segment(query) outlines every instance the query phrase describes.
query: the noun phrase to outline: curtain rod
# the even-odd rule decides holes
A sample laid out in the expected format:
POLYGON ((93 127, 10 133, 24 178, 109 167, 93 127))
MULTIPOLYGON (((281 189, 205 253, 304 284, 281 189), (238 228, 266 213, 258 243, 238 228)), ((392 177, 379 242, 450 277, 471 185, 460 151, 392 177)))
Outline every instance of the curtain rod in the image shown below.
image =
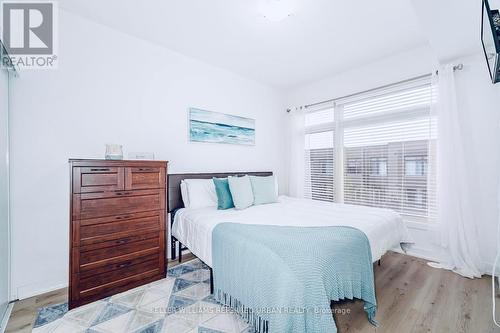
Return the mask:
MULTIPOLYGON (((458 64, 453 66, 453 71, 462 70, 463 68, 463 64, 461 63, 458 64)), ((439 72, 437 69, 435 73, 436 73, 437 76, 439 73, 439 72)))
MULTIPOLYGON (((302 106, 299 108, 307 108, 325 103, 332 102, 341 99, 349 98, 357 95, 372 92, 381 89, 387 88, 408 82, 428 77, 433 75, 429 73, 397 82, 373 88, 359 92, 335 98, 302 106)), ((461 63, 452 67, 454 71, 463 69, 463 64, 461 63)), ((288 108, 286 111, 288 113, 292 110, 288 108)), ((438 74, 438 71, 435 72, 438 74)))

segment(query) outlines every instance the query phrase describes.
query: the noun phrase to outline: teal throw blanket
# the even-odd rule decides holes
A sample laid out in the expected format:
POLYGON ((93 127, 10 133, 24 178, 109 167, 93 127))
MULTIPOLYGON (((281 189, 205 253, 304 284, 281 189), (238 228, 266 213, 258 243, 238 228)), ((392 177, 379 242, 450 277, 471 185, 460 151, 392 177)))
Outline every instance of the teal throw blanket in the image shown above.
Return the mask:
POLYGON ((212 266, 214 274, 214 296, 221 303, 234 309, 260 333, 315 332, 337 332, 330 306, 331 300, 351 299, 355 298, 364 300, 364 308, 371 323, 375 325, 376 300, 375 296, 373 268, 370 244, 365 234, 355 228, 335 226, 329 227, 298 227, 221 223, 215 227, 212 236, 212 266))

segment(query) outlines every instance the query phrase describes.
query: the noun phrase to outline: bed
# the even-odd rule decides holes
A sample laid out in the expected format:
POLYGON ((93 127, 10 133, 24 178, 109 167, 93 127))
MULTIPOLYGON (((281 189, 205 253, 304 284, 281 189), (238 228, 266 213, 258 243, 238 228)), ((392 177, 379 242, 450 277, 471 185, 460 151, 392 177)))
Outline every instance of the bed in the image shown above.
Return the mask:
MULTIPOLYGON (((259 333, 282 332, 336 332, 336 326, 331 312, 330 301, 355 298, 363 300, 368 321, 374 325, 377 305, 375 293, 373 263, 377 261, 388 251, 411 241, 401 216, 392 210, 325 202, 281 196, 276 200, 275 186, 270 191, 274 198, 271 203, 256 205, 240 210, 233 209, 219 210, 215 207, 183 208, 179 183, 184 179, 206 179, 228 177, 234 173, 220 174, 181 174, 169 176, 169 211, 173 217, 171 232, 174 241, 178 241, 211 268, 211 292, 216 301, 236 311, 259 333)), ((243 173, 257 176, 271 176, 270 172, 257 173, 243 173)), ((209 187, 214 185, 210 182, 197 180, 209 187)), ((189 192, 189 204, 193 207, 191 192, 189 192)), ((266 177, 268 181, 274 178, 266 177)))
POLYGON ((174 239, 185 245, 191 252, 211 268, 212 260, 211 252, 212 242, 212 231, 216 225, 225 222, 248 224, 284 225, 309 227, 320 226, 351 226, 364 232, 370 241, 373 261, 378 261, 388 250, 400 248, 400 245, 412 242, 407 229, 400 215, 391 210, 302 199, 280 196, 278 203, 255 206, 239 211, 234 209, 220 210, 213 208, 185 209, 182 203, 179 186, 181 180, 189 178, 207 178, 246 174, 264 176, 273 174, 270 172, 250 172, 246 173, 229 173, 175 174, 169 175, 169 212, 175 212, 171 232, 174 239))

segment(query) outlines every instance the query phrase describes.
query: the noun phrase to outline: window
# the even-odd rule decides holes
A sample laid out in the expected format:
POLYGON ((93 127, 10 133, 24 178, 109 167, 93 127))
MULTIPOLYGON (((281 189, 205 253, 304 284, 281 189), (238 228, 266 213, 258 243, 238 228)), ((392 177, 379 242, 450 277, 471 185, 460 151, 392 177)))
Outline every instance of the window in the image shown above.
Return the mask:
POLYGON ((375 176, 387 176, 387 158, 385 157, 371 157, 369 162, 370 164, 370 175, 375 176))
POLYGON ((421 155, 417 156, 405 156, 405 176, 410 177, 412 177, 425 176, 427 171, 427 155, 421 155))
POLYGON ((333 131, 326 131, 324 132, 312 133, 306 135, 305 149, 306 167, 306 179, 305 183, 306 191, 306 197, 317 200, 330 201, 335 201, 334 180, 334 166, 333 131))
POLYGON ((437 120, 430 110, 434 92, 429 76, 389 87, 319 105, 306 111, 306 175, 305 196, 314 199, 394 209, 409 219, 420 221, 432 221, 435 217, 436 195, 435 191, 436 177, 435 172, 436 132, 437 120))
POLYGON ((335 161, 334 140, 335 136, 334 129, 334 113, 333 104, 326 103, 317 106, 313 112, 306 113, 305 118, 306 133, 305 138, 305 197, 317 200, 328 201, 335 201, 335 161))
POLYGON ((352 158, 347 158, 346 167, 346 173, 351 174, 362 174, 363 170, 363 160, 360 158, 354 158, 350 157, 352 158))
POLYGON ((326 107, 328 108, 318 110, 320 111, 310 112, 305 115, 305 127, 309 127, 317 125, 321 125, 331 123, 333 122, 334 113, 333 112, 333 108, 329 107, 326 107))

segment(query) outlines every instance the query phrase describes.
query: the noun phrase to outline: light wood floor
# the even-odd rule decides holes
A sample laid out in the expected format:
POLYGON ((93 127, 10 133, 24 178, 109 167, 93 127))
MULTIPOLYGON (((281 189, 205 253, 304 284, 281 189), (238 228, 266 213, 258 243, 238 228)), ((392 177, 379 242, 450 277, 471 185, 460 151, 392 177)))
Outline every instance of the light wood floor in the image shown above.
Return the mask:
MULTIPOLYGON (((495 328, 491 316, 492 311, 490 290, 491 280, 489 276, 472 280, 461 277, 451 272, 429 267, 424 260, 390 252, 384 256, 381 267, 375 266, 376 291, 378 304, 377 319, 380 325, 377 329, 368 323, 360 301, 338 303, 334 305, 337 326, 340 333, 366 333, 370 332, 397 333, 423 332, 442 333, 460 333, 464 332, 477 333, 500 332, 500 328, 495 328), (339 314, 342 310, 346 314, 339 314)), ((53 292, 17 302, 14 307, 6 332, 30 332, 38 308, 67 301, 66 288, 53 292)), ((500 309, 498 309, 496 318, 500 318, 500 309)), ((169 263, 170 268, 176 263, 169 263)))
MULTIPOLYGON (((346 308, 351 310, 350 314, 334 316, 340 333, 362 332, 407 333, 428 333, 460 333, 464 332, 477 333, 500 332, 500 328, 494 326, 492 318, 491 289, 491 277, 485 276, 480 279, 468 279, 451 272, 430 267, 425 260, 390 252, 382 258, 382 266, 375 268, 376 292, 378 307, 376 318, 379 323, 379 327, 375 328, 367 322, 363 309, 363 305, 360 301, 337 304, 334 308, 346 308)), ((497 311, 497 318, 500 318, 500 311, 497 311)), ((497 305, 500 306, 500 302, 497 296, 497 305)))

